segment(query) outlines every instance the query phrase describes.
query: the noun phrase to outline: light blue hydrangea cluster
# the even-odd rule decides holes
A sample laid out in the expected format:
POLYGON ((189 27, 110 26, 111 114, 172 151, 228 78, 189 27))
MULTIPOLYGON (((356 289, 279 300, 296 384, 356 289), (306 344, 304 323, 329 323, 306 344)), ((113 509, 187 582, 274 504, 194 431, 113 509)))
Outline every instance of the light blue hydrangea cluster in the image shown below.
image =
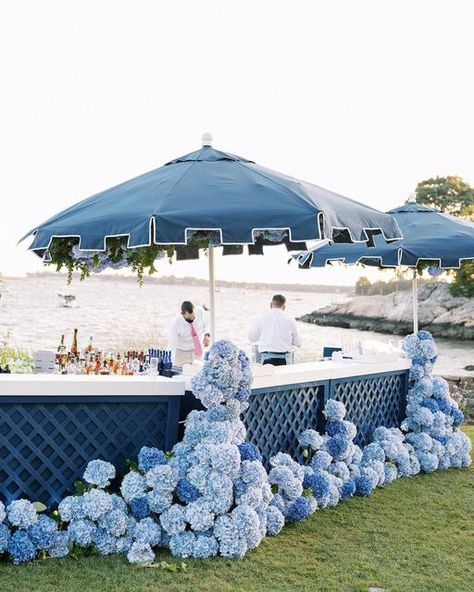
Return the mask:
POLYGON ((252 379, 248 357, 229 342, 220 340, 212 348, 200 374, 194 380, 194 392, 207 407, 207 411, 192 411, 186 420, 183 440, 175 445, 169 457, 157 449, 145 447, 138 454, 138 466, 123 477, 120 490, 132 516, 141 520, 135 528, 127 554, 131 563, 145 563, 151 561, 156 545, 168 547, 175 556, 203 558, 218 554, 230 557, 242 557, 248 550, 256 547, 264 536, 277 534, 284 525, 284 517, 277 507, 270 505, 273 498, 270 484, 259 451, 245 440, 246 431, 240 416, 250 392, 252 379), (153 540, 139 536, 138 530, 143 523, 160 525, 160 536, 153 540))
POLYGON ((45 552, 51 557, 63 557, 69 553, 68 540, 66 533, 58 531, 58 526, 55 520, 45 515, 38 514, 34 505, 27 500, 22 499, 11 502, 5 509, 4 503, 0 502, 0 554, 5 553, 15 565, 35 559, 39 551, 45 552))
POLYGON ((224 402, 232 400, 244 402, 250 394, 250 389, 252 378, 249 359, 244 352, 239 350, 229 341, 222 340, 216 342, 212 347, 209 353, 208 360, 204 365, 202 371, 192 379, 193 394, 201 401, 205 408, 209 408, 217 406, 224 402))
POLYGON ((450 396, 448 383, 442 378, 433 376, 432 368, 437 356, 435 343, 430 334, 423 330, 405 339, 404 348, 413 363, 410 375, 410 386, 407 397, 406 417, 401 426, 406 433, 405 440, 411 457, 416 457, 421 471, 430 472, 440 469, 468 467, 471 462, 470 452, 471 443, 467 435, 460 430, 464 417, 456 401, 450 396), (415 367, 423 367, 423 373, 419 372, 415 367))
MULTIPOLYGON (((422 331, 408 337, 404 340, 404 350, 412 362, 409 376, 410 386, 407 397, 406 418, 401 424, 402 429, 381 427, 374 430, 373 441, 362 450, 352 442, 356 434, 356 426, 344 419, 346 411, 343 403, 333 400, 328 401, 323 412, 327 420, 326 429, 321 445, 317 446, 319 434, 313 430, 305 430, 298 439, 303 451, 300 458, 305 465, 304 492, 310 490, 318 506, 322 508, 336 504, 339 500, 355 494, 365 496, 370 495, 375 487, 389 483, 398 478, 413 476, 420 472, 430 472, 451 467, 467 467, 470 463, 471 441, 459 428, 463 420, 463 415, 455 401, 450 397, 448 384, 444 379, 432 376, 432 369, 437 357, 436 346, 430 334, 422 331)), ((273 484, 278 480, 283 484, 275 498, 285 513, 288 503, 284 494, 284 475, 269 473, 273 484)))
POLYGON ((356 479, 360 477, 360 471, 359 466, 362 455, 361 449, 352 442, 357 432, 354 424, 344 419, 346 414, 346 409, 343 403, 330 399, 326 402, 323 412, 326 419, 326 432, 323 436, 319 435, 318 446, 312 447, 308 454, 303 454, 305 464, 303 486, 312 507, 325 508, 335 506, 341 500, 352 496, 356 489, 356 479))
POLYGON ((109 486, 111 481, 115 478, 116 473, 115 468, 111 463, 98 459, 89 462, 85 470, 83 477, 86 482, 101 488, 105 488, 109 486))
POLYGON ((68 541, 77 546, 84 549, 93 548, 101 555, 107 555, 115 553, 126 553, 131 546, 135 523, 129 516, 127 505, 123 498, 105 490, 115 477, 115 468, 110 463, 100 460, 95 460, 88 463, 82 478, 91 485, 80 495, 68 496, 61 501, 58 507, 58 514, 67 528, 66 532, 68 541))

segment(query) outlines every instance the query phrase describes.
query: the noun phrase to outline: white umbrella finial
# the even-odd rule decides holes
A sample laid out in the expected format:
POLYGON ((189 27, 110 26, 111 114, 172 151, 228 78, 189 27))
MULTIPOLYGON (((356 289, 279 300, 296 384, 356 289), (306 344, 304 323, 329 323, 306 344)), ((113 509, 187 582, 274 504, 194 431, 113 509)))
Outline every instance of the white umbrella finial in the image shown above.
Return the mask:
POLYGON ((208 146, 212 146, 213 137, 211 133, 210 133, 207 132, 202 135, 202 145, 203 147, 208 146))
POLYGON ((416 194, 415 192, 411 192, 409 196, 408 201, 410 203, 416 203, 416 194))

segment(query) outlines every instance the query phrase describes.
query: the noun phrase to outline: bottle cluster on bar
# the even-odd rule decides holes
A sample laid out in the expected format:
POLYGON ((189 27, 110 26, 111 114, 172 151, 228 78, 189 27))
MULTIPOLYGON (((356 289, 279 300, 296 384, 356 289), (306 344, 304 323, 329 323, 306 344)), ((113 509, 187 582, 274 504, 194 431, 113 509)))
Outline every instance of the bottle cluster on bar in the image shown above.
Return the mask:
POLYGON ((71 348, 67 349, 63 334, 57 349, 55 360, 55 373, 60 374, 105 375, 121 375, 130 376, 142 374, 172 376, 172 360, 171 351, 151 348, 146 351, 129 350, 125 352, 101 351, 96 348, 91 336, 86 347, 80 349, 78 345, 78 330, 75 328, 71 348))

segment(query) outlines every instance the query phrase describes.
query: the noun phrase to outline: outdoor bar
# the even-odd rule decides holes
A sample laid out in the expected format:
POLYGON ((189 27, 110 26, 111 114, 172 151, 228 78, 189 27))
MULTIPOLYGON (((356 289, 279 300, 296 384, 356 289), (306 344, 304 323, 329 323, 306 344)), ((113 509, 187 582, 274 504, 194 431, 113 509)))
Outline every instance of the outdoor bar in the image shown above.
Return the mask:
MULTIPOLYGON (((31 250, 47 264, 84 278, 93 273, 131 268, 140 284, 159 258, 196 258, 203 249, 209 263, 209 301, 198 312, 187 299, 169 329, 167 349, 116 351, 101 340, 79 347, 77 327, 69 351, 62 338, 56 351, 36 351, 34 364, 30 355, 8 357, 0 367, 0 527, 13 563, 31 560, 41 551, 57 557, 89 548, 100 554, 125 553, 131 563, 147 564, 155 559, 154 547, 167 547, 176 558, 242 557, 266 536, 276 536, 283 527, 356 495, 366 497, 377 487, 403 477, 470 465, 470 439, 460 429, 464 417, 445 380, 432 374, 438 351, 429 332, 417 331, 396 347, 341 339, 317 352, 310 340, 310 362, 292 364, 294 352, 302 345, 295 319, 285 313, 286 298, 278 293, 247 334, 247 351, 217 334, 234 332, 216 327, 215 250, 222 247, 222 254, 263 254, 263 246, 284 245, 290 251, 306 249, 310 241, 364 246, 369 256, 374 233, 401 244, 402 234, 395 218, 318 186, 266 169, 247 159, 214 149, 207 133, 201 149, 80 202, 33 228, 31 250), (40 514, 49 508, 55 519, 40 514), (8 526, 2 525, 2 514, 7 516, 8 526)), ((312 250, 298 262, 313 264, 312 250)))
MULTIPOLYGON (((192 393, 190 376, 102 376, 41 374, 31 375, 1 374, 0 379, 0 433, 1 439, 0 496, 8 501, 24 497, 48 504, 56 503, 73 488, 74 481, 84 470, 89 461, 98 458, 111 462, 123 473, 126 468, 126 459, 134 459, 142 446, 154 446, 169 451, 178 439, 179 421, 183 422, 191 409, 204 409, 192 393)), ((367 363, 348 360, 331 360, 278 367, 268 366, 254 366, 254 381, 248 408, 243 415, 248 441, 258 447, 267 466, 271 457, 281 451, 294 454, 297 448, 297 435, 309 427, 324 432, 323 406, 330 397, 343 402, 348 410, 348 419, 358 426, 356 443, 362 446, 368 442, 375 427, 382 425, 389 427, 398 426, 403 418, 408 380, 409 359, 367 363)))

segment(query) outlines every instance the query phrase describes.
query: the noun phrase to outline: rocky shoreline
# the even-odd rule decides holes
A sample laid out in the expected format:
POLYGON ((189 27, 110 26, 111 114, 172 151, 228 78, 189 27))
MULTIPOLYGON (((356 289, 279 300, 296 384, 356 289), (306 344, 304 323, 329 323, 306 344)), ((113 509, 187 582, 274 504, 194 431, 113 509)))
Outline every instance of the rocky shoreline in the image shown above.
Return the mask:
MULTIPOLYGON (((405 335, 412 331, 412 301, 411 292, 404 291, 380 296, 358 296, 344 303, 331 305, 302 316, 298 320, 324 326, 332 326, 400 335, 405 335)), ((462 340, 474 340, 474 298, 454 297, 449 294, 449 286, 444 283, 423 285, 419 291, 419 328, 430 332, 435 337, 450 338, 462 340)))
MULTIPOLYGON (((331 305, 302 316, 298 320, 323 326, 334 326, 344 328, 372 331, 397 335, 406 335, 413 331, 412 312, 412 295, 408 290, 381 296, 357 296, 344 303, 331 305)), ((443 283, 425 285, 419 289, 419 328, 430 332, 434 337, 449 338, 461 340, 474 340, 474 298, 455 298, 450 295, 448 285, 443 283)), ((464 406, 469 421, 474 422, 474 376, 446 376, 452 393, 464 406)), ((474 372, 474 358, 473 365, 466 366, 465 371, 474 372)))

